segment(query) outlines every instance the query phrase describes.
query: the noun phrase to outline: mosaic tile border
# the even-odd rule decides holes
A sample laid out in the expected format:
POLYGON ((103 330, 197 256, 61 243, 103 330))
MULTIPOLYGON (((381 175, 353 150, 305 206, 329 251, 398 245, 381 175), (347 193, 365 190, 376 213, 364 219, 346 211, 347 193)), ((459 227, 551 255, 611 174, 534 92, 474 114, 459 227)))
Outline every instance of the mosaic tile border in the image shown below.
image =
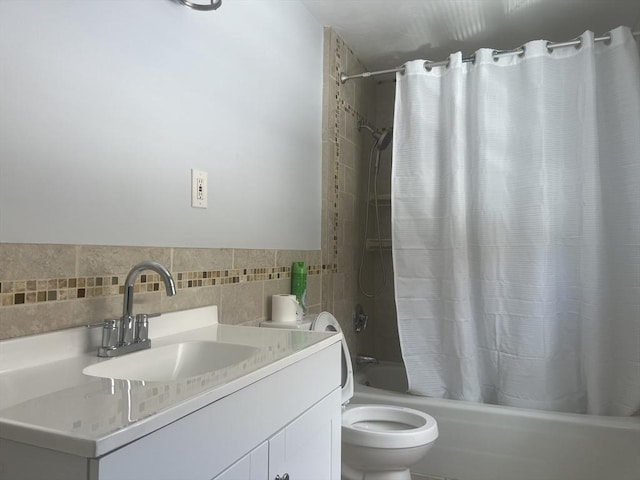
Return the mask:
POLYGON ((338 239, 337 232, 339 228, 339 182, 340 160, 340 144, 339 140, 340 134, 340 125, 341 106, 344 102, 341 93, 342 85, 339 79, 341 70, 341 52, 343 44, 342 40, 336 36, 335 51, 335 69, 334 74, 336 87, 335 92, 335 97, 336 105, 333 121, 334 130, 333 133, 333 139, 335 155, 333 159, 333 190, 332 194, 333 200, 333 214, 331 220, 332 229, 331 242, 331 251, 333 259, 337 260, 339 255, 338 248, 338 239))
POLYGON ((340 227, 339 211, 340 173, 340 168, 342 161, 342 157, 340 149, 340 119, 343 113, 350 116, 356 123, 361 122, 373 127, 372 123, 353 105, 348 102, 343 94, 345 86, 340 80, 340 73, 344 71, 342 50, 348 50, 347 54, 355 58, 355 55, 349 46, 334 32, 332 34, 336 35, 334 52, 335 58, 335 62, 333 74, 333 80, 335 83, 335 107, 332 122, 333 131, 331 136, 331 140, 334 146, 333 171, 333 190, 331 195, 333 200, 327 199, 327 201, 333 203, 333 214, 330 220, 332 229, 331 242, 330 246, 334 261, 338 259, 339 255, 339 241, 337 233, 340 227))
MULTIPOLYGON (((373 126, 365 117, 362 113, 358 111, 355 105, 352 105, 346 101, 342 94, 342 89, 344 86, 340 80, 340 73, 345 70, 342 65, 342 55, 341 51, 343 47, 348 50, 348 53, 355 57, 354 53, 349 46, 345 44, 343 40, 339 37, 336 38, 336 48, 335 53, 336 59, 334 72, 334 76, 336 88, 336 94, 335 98, 336 102, 336 106, 340 109, 341 108, 347 113, 359 120, 366 122, 369 126, 373 126)), ((338 125, 337 121, 335 125, 336 129, 338 133, 338 125)), ((336 141, 338 135, 336 132, 336 141)))
MULTIPOLYGON (((6 281, 0 282, 0 303, 1 307, 109 296, 123 294, 126 275, 110 275, 106 276, 6 281)), ((177 290, 193 288, 290 278, 291 274, 291 267, 270 267, 266 268, 250 268, 209 271, 173 272, 177 290)), ((159 291, 163 288, 159 274, 141 274, 134 285, 134 293, 159 291)), ((308 275, 317 275, 337 272, 337 264, 329 265, 309 265, 307 269, 308 275)))

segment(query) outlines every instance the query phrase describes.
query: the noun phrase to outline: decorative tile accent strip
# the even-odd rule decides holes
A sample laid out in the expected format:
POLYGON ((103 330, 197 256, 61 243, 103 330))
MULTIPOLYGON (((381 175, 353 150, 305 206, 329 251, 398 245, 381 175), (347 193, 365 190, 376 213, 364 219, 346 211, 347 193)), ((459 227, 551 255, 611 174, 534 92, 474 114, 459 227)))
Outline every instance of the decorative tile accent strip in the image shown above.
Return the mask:
MULTIPOLYGON (((28 280, 4 281, 0 283, 0 306, 9 306, 47 302, 70 300, 123 294, 126 275, 113 276, 46 279, 28 280)), ((291 274, 291 267, 270 267, 266 268, 253 268, 207 271, 178 272, 173 274, 177 290, 192 288, 289 278, 291 274)), ((134 287, 134 293, 159 291, 164 288, 159 275, 154 273, 140 275, 134 287)), ((337 269, 337 264, 330 265, 308 265, 308 275, 318 275, 324 273, 335 273, 337 269)))
POLYGON ((340 167, 343 155, 340 149, 340 125, 344 114, 351 116, 351 121, 355 124, 361 121, 371 126, 371 124, 357 108, 349 102, 344 93, 348 85, 340 83, 340 73, 345 70, 344 65, 348 60, 342 56, 343 48, 347 55, 356 58, 353 52, 341 38, 336 36, 334 55, 335 61, 333 76, 336 88, 334 114, 332 119, 333 133, 331 137, 335 150, 332 168, 333 176, 325 180, 331 182, 332 190, 331 197, 326 200, 333 203, 333 210, 328 226, 330 231, 328 247, 331 254, 330 261, 337 261, 339 253, 337 232, 340 224, 339 213, 340 167))
POLYGON ((341 93, 343 86, 339 79, 342 68, 341 61, 341 51, 344 44, 340 38, 336 38, 335 62, 336 100, 336 104, 334 122, 334 133, 335 155, 333 167, 333 212, 330 232, 332 232, 330 246, 333 260, 337 262, 338 256, 338 242, 337 233, 339 226, 338 212, 339 198, 339 182, 340 160, 340 144, 339 140, 340 134, 340 126, 341 108, 345 102, 341 98, 341 93))

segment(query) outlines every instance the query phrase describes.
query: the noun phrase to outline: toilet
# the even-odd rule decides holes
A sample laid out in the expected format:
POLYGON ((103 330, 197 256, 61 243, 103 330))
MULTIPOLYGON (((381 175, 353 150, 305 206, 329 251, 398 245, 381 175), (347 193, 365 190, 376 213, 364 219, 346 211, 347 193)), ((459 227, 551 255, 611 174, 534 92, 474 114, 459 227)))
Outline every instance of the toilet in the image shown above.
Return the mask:
MULTIPOLYGON (((352 397, 354 388, 353 371, 350 354, 344 336, 342 342, 342 402, 343 406, 342 421, 342 480, 411 480, 410 467, 421 459, 430 449, 438 436, 437 422, 434 418, 420 411, 391 405, 361 404, 347 405, 352 397)), ((291 328, 341 332, 341 328, 333 315, 327 311, 316 315, 308 315, 294 324, 277 324, 273 322, 262 322, 261 326, 268 327, 291 328)))

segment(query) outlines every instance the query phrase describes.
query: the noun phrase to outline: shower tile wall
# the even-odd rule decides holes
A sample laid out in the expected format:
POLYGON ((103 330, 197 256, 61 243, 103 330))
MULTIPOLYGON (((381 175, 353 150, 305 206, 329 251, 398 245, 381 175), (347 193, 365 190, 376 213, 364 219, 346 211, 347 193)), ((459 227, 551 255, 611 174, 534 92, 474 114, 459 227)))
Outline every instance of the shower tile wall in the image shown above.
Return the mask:
POLYGON ((351 50, 331 29, 327 28, 324 35, 323 152, 323 205, 322 238, 323 265, 336 265, 334 270, 323 275, 322 287, 323 293, 322 308, 334 313, 343 329, 352 353, 367 353, 373 350, 374 338, 373 331, 369 329, 357 336, 353 330, 354 309, 360 298, 357 285, 357 270, 363 238, 362 234, 364 205, 363 178, 366 178, 366 165, 362 160, 371 145, 371 137, 365 132, 358 132, 357 126, 359 119, 373 125, 375 121, 375 84, 372 79, 353 81, 342 84, 338 81, 340 72, 358 73, 364 71, 364 67, 351 50))
MULTIPOLYGON (((374 354, 378 359, 394 361, 402 361, 398 332, 393 275, 393 266, 391 250, 384 250, 383 255, 385 268, 387 273, 387 283, 381 294, 374 299, 369 300, 370 319, 374 337, 374 354)), ((388 129, 393 128, 395 92, 395 79, 388 77, 376 83, 376 124, 378 128, 388 129)), ((382 154, 378 179, 378 194, 383 195, 391 195, 391 167, 392 163, 391 146, 382 154)), ((381 234, 382 238, 391 238, 391 210, 388 201, 385 207, 379 207, 381 234)), ((375 285, 381 285, 382 280, 381 269, 376 269, 373 277, 375 285)), ((368 259, 379 264, 378 255, 374 252, 368 254, 368 259)), ((370 222, 374 222, 373 208, 370 214, 370 222)))

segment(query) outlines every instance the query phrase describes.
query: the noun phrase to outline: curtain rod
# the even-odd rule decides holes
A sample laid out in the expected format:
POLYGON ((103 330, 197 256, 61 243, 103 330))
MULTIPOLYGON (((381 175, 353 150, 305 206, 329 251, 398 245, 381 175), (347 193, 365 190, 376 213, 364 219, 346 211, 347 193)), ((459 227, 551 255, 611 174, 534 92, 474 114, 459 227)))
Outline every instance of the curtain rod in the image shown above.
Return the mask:
MULTIPOLYGON (((349 80, 359 78, 368 78, 372 76, 401 72, 405 71, 404 65, 396 68, 350 75, 341 72, 339 77, 342 84, 349 80)), ((547 42, 547 49, 550 52, 557 48, 573 46, 579 46, 582 42, 581 38, 565 42, 547 42)), ((513 50, 494 50, 493 55, 494 59, 510 55, 523 55, 525 52, 525 45, 513 50)), ((451 60, 445 60, 436 62, 425 61, 424 68, 428 71, 435 67, 448 66, 451 60)), ((612 37, 608 34, 604 36, 594 38, 594 42, 610 42, 612 37)), ((462 62, 475 62, 475 54, 462 58, 462 62)), ((633 37, 640 37, 640 31, 632 32, 633 37)))

